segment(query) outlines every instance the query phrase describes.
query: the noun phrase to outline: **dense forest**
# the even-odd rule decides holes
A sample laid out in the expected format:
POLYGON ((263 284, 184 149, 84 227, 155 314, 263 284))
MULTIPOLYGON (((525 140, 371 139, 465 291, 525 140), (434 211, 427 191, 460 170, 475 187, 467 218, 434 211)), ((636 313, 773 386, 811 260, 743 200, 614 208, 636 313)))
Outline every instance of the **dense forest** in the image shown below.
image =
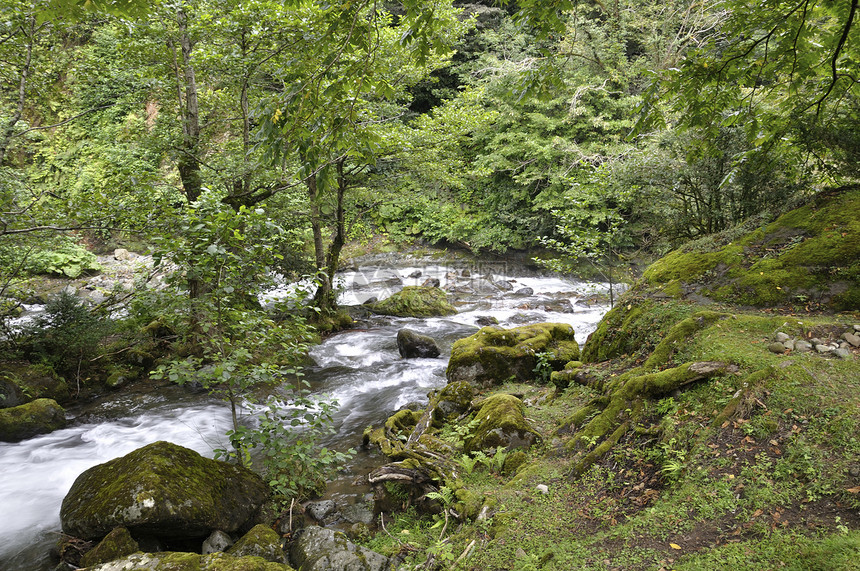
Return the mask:
MULTIPOLYGON (((853 195, 860 184, 860 20, 857 0, 653 0, 389 1, 223 0, 0 0, 0 362, 46 366, 83 397, 102 392, 119 378, 133 377, 197 384, 225 398, 233 412, 232 448, 219 455, 249 464, 248 450, 264 448, 271 486, 284 505, 317 493, 327 474, 350 455, 291 437, 288 426, 306 422, 323 433, 332 409, 303 393, 301 367, 309 346, 351 320, 337 305, 336 273, 348 255, 430 246, 489 256, 525 255, 544 268, 612 282, 640 277, 642 267, 674 250, 645 274, 644 281, 672 298, 700 268, 730 267, 733 241, 823 197, 853 195), (69 294, 45 295, 45 276, 73 278, 100 270, 95 255, 119 250, 150 254, 155 261, 130 289, 119 287, 87 305, 69 294), (294 385, 295 407, 281 410, 258 389, 282 384, 286 375, 294 385), (260 303, 264 293, 282 280, 314 282, 273 306, 260 303), (250 401, 269 407, 260 428, 250 431, 237 420, 237 410, 250 401), (28 303, 47 303, 46 313, 22 329, 10 325, 28 303)), ((860 293, 848 287, 816 297, 762 272, 761 282, 739 298, 735 289, 705 291, 713 299, 792 311, 857 311, 860 293)), ((860 283, 860 262, 850 252, 818 273, 841 283, 860 283)), ((763 257, 782 254, 761 246, 763 257)), ((635 309, 622 325, 637 321, 635 309)), ((784 248, 803 244, 803 235, 784 248)))

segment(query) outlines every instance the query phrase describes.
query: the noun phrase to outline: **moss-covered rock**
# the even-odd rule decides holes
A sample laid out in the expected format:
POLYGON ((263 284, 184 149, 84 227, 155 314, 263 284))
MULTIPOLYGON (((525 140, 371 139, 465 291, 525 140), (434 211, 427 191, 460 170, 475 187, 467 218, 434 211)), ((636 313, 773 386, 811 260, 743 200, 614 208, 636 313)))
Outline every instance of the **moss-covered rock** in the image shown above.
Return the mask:
MULTIPOLYGON (((6 382, 17 385, 26 401, 42 398, 52 399, 61 403, 67 402, 70 397, 70 392, 67 384, 63 378, 58 376, 51 367, 44 365, 34 365, 27 362, 15 361, 17 362, 0 362, 0 377, 6 382)), ((0 402, 0 407, 4 406, 0 402)))
POLYGON ((134 534, 144 534, 168 538, 203 538, 216 529, 231 533, 253 525, 257 512, 268 495, 268 488, 259 476, 243 467, 204 458, 194 451, 166 442, 157 442, 134 451, 128 455, 91 468, 80 475, 63 501, 60 514, 63 532, 86 539, 102 538, 114 527, 126 527, 134 534))
POLYGON ((447 385, 436 395, 431 399, 432 409, 432 418, 434 426, 441 427, 447 420, 465 413, 470 409, 471 403, 475 395, 474 387, 468 381, 457 381, 447 385))
POLYGON ((397 337, 397 345, 400 356, 404 358, 433 358, 438 357, 441 353, 439 346, 433 338, 426 335, 423 335, 409 329, 404 329, 398 330, 397 337))
POLYGON ((479 422, 472 436, 466 443, 466 451, 491 450, 500 447, 509 449, 528 447, 535 443, 541 438, 539 433, 531 426, 524 416, 525 407, 521 400, 511 395, 505 394, 497 394, 489 397, 483 402, 475 417, 479 422))
POLYGON ((372 311, 379 314, 403 317, 423 317, 452 315, 458 312, 447 300, 446 292, 436 287, 412 286, 407 286, 400 291, 383 300, 368 306, 372 311))
POLYGON ((287 563, 287 559, 281 547, 279 535, 271 528, 262 524, 258 524, 249 531, 234 544, 231 548, 227 550, 227 554, 235 557, 256 556, 268 561, 279 563, 287 563))
POLYGON ((18 406, 0 410, 0 441, 7 442, 18 442, 42 434, 46 434, 66 426, 65 411, 57 402, 51 399, 43 398, 18 406))
POLYGON ((718 237, 692 244, 671 253, 648 268, 643 277, 648 288, 676 298, 691 292, 721 301, 761 307, 813 304, 835 310, 855 310, 860 308, 860 190, 856 186, 820 195, 806 205, 786 213, 771 223, 753 230, 727 243, 718 237))
POLYGON ((110 562, 133 554, 140 550, 138 543, 132 537, 127 529, 123 527, 113 529, 99 544, 82 556, 80 563, 81 567, 88 567, 110 562))
POLYGON ((182 552, 163 552, 159 553, 136 553, 118 560, 88 568, 84 571, 295 571, 289 565, 271 562, 255 556, 235 557, 222 553, 215 553, 207 555, 182 552))
POLYGON ((555 323, 543 323, 508 329, 493 327, 484 327, 475 334, 455 342, 446 372, 449 382, 466 381, 484 386, 492 386, 511 380, 526 382, 534 379, 539 354, 545 354, 551 367, 556 370, 561 369, 569 361, 578 359, 580 355, 579 346, 574 337, 574 330, 570 325, 555 323))

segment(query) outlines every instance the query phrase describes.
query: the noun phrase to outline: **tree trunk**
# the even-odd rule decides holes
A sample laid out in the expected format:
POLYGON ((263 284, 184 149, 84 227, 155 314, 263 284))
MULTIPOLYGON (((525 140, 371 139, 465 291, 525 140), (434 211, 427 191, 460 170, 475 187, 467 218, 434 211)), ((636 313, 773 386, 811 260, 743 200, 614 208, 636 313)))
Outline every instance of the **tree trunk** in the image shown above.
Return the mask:
POLYGON ((0 140, 0 166, 2 164, 9 145, 14 135, 15 126, 22 117, 26 99, 27 82, 31 69, 33 47, 35 42, 36 24, 36 19, 35 14, 30 14, 26 21, 21 28, 27 39, 23 65, 22 63, 18 85, 18 93, 16 109, 10 117, 3 130, 2 137, 0 140))
POLYGON ((190 203, 200 197, 202 185, 200 175, 200 165, 198 157, 200 138, 198 95, 194 68, 191 60, 192 44, 187 28, 188 18, 184 8, 180 7, 176 14, 179 31, 179 40, 182 58, 182 73, 184 77, 184 89, 180 88, 180 95, 184 91, 184 101, 180 101, 183 108, 183 139, 180 156, 177 164, 185 195, 190 203))

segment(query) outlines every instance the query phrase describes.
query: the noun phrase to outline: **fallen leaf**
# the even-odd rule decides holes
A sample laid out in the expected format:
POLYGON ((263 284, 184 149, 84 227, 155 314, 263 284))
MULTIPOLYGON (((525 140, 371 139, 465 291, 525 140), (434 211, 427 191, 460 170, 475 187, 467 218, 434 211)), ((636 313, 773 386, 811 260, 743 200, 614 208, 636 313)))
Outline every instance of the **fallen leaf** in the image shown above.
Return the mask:
POLYGON ((681 550, 682 549, 680 545, 674 543, 670 543, 669 546, 673 549, 677 550, 681 550))
POLYGON ((860 493, 860 486, 858 486, 856 487, 847 489, 848 492, 854 494, 860 493))

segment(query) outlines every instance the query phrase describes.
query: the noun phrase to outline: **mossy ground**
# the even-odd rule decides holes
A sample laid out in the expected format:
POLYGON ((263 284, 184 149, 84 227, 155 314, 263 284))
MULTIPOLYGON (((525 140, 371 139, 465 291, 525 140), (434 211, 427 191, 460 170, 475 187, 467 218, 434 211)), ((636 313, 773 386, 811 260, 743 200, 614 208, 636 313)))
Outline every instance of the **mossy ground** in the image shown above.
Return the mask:
POLYGON ((412 569, 431 558, 442 569, 498 570, 557 569, 757 569, 860 569, 860 354, 847 361, 812 353, 775 355, 766 349, 777 330, 795 336, 822 335, 860 322, 860 314, 803 316, 757 312, 701 312, 701 307, 677 301, 650 301, 639 306, 632 295, 614 317, 620 323, 657 325, 652 331, 608 331, 594 338, 611 343, 615 336, 635 334, 655 339, 637 348, 618 346, 610 358, 583 365, 592 383, 573 383, 563 391, 527 383, 507 384, 492 390, 518 396, 526 403, 526 416, 544 437, 542 443, 531 448, 515 476, 493 468, 490 462, 476 464, 470 472, 462 466, 460 483, 487 506, 493 517, 449 525, 442 535, 431 519, 407 512, 393 520, 368 545, 376 550, 405 557, 404 569, 412 569), (695 382, 665 396, 641 398, 639 419, 602 455, 579 476, 571 473, 582 447, 568 446, 576 431, 558 430, 615 380, 633 370, 655 372, 702 360, 732 363, 737 370, 695 382), (537 485, 546 485, 549 493, 538 491, 537 485))
POLYGON ((772 306, 823 309, 840 311, 860 309, 860 189, 855 187, 819 196, 800 208, 789 211, 772 222, 739 234, 737 228, 686 246, 670 254, 652 265, 643 276, 646 287, 670 297, 677 298, 692 294, 705 295, 715 300, 759 307, 772 306))

